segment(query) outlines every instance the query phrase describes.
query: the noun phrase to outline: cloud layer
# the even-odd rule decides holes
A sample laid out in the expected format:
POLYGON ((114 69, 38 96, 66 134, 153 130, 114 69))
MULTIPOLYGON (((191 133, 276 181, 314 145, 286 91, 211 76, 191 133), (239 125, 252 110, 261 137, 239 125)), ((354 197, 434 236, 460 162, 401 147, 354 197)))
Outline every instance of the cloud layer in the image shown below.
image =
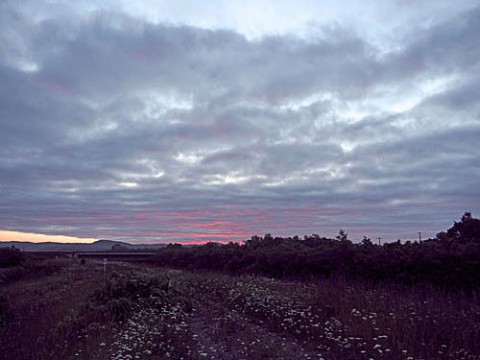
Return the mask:
POLYGON ((268 232, 280 235, 316 233, 333 236, 341 226, 356 240, 364 235, 392 240, 414 238, 419 230, 429 237, 451 225, 465 211, 480 212, 480 159, 476 151, 480 137, 480 7, 466 6, 412 28, 398 28, 399 37, 390 43, 373 41, 374 25, 369 33, 340 22, 319 25, 306 37, 291 33, 266 35, 252 38, 235 30, 148 21, 125 11, 72 9, 44 14, 27 2, 21 6, 6 1, 0 9, 0 229, 139 241, 238 240, 268 232))

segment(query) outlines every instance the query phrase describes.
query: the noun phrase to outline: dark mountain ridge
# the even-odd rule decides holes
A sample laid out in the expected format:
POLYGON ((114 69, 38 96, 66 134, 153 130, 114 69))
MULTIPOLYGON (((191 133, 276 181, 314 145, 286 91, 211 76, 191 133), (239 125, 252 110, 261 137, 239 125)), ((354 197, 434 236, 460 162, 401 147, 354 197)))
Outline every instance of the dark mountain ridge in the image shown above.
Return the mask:
POLYGON ((43 242, 39 243, 16 241, 0 242, 0 248, 6 248, 14 247, 22 251, 29 252, 56 252, 93 251, 106 251, 117 250, 121 251, 128 250, 156 250, 165 247, 165 244, 131 244, 126 242, 102 239, 91 243, 69 243, 47 242, 43 242))

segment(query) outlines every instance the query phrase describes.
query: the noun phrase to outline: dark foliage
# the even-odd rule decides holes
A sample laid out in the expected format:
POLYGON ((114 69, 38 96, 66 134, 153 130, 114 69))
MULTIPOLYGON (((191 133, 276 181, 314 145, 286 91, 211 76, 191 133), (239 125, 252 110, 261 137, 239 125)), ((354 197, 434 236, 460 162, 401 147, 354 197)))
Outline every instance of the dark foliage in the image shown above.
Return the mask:
POLYGON ((167 283, 168 279, 165 279, 165 284, 161 282, 159 278, 151 276, 129 273, 125 274, 113 273, 109 278, 105 280, 104 286, 96 291, 90 298, 84 312, 88 317, 88 321, 109 321, 107 320, 121 321, 125 320, 133 309, 137 306, 139 301, 146 301, 155 302, 155 306, 162 306, 166 303, 168 295, 164 288, 167 283))
POLYGON ((0 248, 0 268, 12 267, 20 265, 23 261, 24 259, 22 254, 19 249, 13 248, 0 248))
POLYGON ((4 294, 0 291, 0 326, 4 323, 7 317, 9 308, 9 303, 6 295, 4 294))
POLYGON ((473 218, 470 212, 466 212, 462 217, 460 222, 454 222, 454 226, 447 230, 446 234, 448 238, 458 241, 463 242, 480 242, 480 219, 473 218))
POLYGON ((393 282, 407 284, 432 284, 450 290, 465 290, 480 289, 480 220, 473 218, 470 213, 465 213, 459 222, 446 232, 438 233, 437 238, 419 242, 398 242, 376 245, 366 237, 360 244, 355 244, 348 240, 348 234, 342 230, 334 240, 314 235, 302 237, 275 238, 268 234, 263 237, 254 236, 243 244, 231 243, 224 246, 212 243, 197 247, 185 247, 178 245, 171 245, 159 251, 152 260, 156 264, 181 268, 219 271, 235 274, 249 273, 278 278, 308 279, 323 276, 339 275, 357 279, 393 282))

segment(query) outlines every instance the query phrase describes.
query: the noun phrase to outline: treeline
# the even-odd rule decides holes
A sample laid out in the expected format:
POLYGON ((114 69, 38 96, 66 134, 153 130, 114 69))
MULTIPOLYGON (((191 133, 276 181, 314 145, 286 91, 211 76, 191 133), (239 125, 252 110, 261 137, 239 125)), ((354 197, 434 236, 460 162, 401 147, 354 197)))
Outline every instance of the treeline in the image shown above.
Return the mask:
POLYGON ((325 238, 315 234, 301 238, 297 237, 273 237, 268 234, 262 237, 254 236, 244 243, 230 243, 226 245, 211 243, 196 247, 187 247, 177 244, 171 244, 158 252, 150 261, 159 265, 193 270, 200 269, 225 272, 231 274, 255 274, 277 278, 307 279, 337 275, 346 276, 350 278, 378 281, 388 281, 406 284, 433 284, 449 290, 465 290, 480 289, 480 220, 473 218, 471 213, 465 213, 459 222, 455 222, 453 227, 437 234, 436 238, 418 242, 396 242, 377 245, 367 238, 360 243, 353 243, 348 238, 348 234, 341 230, 335 239, 325 238))

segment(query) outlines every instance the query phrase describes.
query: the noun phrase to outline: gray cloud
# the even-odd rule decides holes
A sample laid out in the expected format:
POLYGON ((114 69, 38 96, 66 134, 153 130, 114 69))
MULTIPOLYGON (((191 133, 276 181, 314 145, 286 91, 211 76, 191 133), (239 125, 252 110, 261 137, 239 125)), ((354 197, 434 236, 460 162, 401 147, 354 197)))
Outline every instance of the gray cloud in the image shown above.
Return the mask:
POLYGON ((181 241, 191 239, 243 239, 253 234, 269 232, 282 235, 317 233, 333 235, 343 226, 355 238, 378 235, 390 239, 414 237, 418 230, 433 235, 447 226, 464 211, 479 211, 479 162, 474 149, 480 137, 478 98, 478 7, 408 33, 400 49, 386 53, 352 30, 338 25, 307 39, 288 35, 268 36, 253 40, 231 30, 212 30, 195 27, 147 23, 124 14, 107 11, 74 17, 60 15, 32 20, 10 2, 1 7, 0 36, 0 212, 0 229, 128 239, 134 241, 181 241))

